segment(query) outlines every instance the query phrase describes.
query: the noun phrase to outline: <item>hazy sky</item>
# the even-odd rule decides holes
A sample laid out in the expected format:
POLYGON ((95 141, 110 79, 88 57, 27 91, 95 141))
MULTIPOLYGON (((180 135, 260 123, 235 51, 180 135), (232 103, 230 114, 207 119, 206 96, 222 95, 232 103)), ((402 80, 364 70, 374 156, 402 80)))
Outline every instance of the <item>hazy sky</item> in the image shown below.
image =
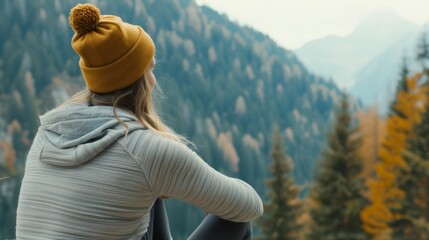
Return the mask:
POLYGON ((306 42, 332 34, 339 35, 344 35, 352 31, 355 26, 365 17, 378 11, 390 10, 395 12, 400 16, 414 23, 422 26, 429 22, 429 0, 292 0, 197 0, 197 4, 206 4, 222 13, 226 13, 231 20, 239 22, 240 24, 249 25, 260 31, 268 34, 281 45, 290 49, 296 49, 306 42))

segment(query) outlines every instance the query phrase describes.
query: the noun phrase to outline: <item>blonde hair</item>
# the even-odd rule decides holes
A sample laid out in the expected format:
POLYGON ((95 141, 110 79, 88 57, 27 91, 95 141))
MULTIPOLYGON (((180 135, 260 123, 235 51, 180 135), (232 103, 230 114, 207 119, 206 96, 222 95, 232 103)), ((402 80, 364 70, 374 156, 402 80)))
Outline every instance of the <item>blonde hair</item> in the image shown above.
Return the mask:
POLYGON ((128 129, 128 127, 118 116, 116 112, 117 107, 123 110, 130 112, 137 117, 138 121, 146 128, 164 137, 186 144, 190 143, 187 139, 175 133, 168 126, 163 123, 156 110, 153 102, 152 95, 153 90, 156 84, 156 80, 152 72, 155 62, 153 58, 142 78, 141 76, 138 81, 123 89, 110 93, 101 94, 92 92, 87 89, 77 93, 57 108, 56 109, 64 108, 66 106, 70 104, 85 104, 107 106, 112 106, 114 115, 118 121, 128 129))

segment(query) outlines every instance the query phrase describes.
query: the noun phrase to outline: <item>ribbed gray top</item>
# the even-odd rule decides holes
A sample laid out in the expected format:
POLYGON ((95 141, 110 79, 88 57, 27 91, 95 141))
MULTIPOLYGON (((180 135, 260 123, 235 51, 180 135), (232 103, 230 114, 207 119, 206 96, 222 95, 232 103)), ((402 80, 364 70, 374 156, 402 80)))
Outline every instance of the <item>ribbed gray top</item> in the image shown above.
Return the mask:
POLYGON ((128 124, 130 132, 125 138, 125 128, 116 121, 110 107, 98 107, 77 106, 57 112, 51 113, 41 117, 41 125, 28 155, 19 201, 17 219, 17 239, 140 239, 145 233, 149 223, 149 212, 156 198, 166 196, 184 201, 228 220, 239 222, 250 221, 262 215, 263 210, 261 200, 252 187, 240 180, 228 177, 216 171, 205 163, 197 154, 182 144, 165 138, 142 128, 135 122, 134 116, 125 112, 120 112, 120 118, 128 124))

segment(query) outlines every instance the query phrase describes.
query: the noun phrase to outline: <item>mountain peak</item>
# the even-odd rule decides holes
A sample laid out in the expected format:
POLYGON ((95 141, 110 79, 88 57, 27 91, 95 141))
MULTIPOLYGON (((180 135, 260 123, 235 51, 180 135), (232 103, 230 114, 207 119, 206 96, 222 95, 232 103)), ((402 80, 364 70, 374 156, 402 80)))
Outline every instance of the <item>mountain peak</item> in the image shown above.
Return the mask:
POLYGON ((413 31, 419 28, 416 24, 412 23, 398 15, 397 13, 392 10, 379 10, 369 14, 368 16, 361 21, 350 35, 360 35, 375 34, 381 37, 390 37, 389 34, 401 32, 397 30, 402 30, 413 31))
POLYGON ((381 9, 371 12, 362 22, 362 23, 367 22, 381 22, 386 20, 390 21, 389 20, 407 21, 400 16, 394 11, 390 9, 381 9))
POLYGON ((342 37, 327 37, 307 43, 301 48, 296 51, 298 56, 309 69, 323 76, 331 76, 338 85, 349 88, 354 85, 356 72, 367 64, 372 59, 383 52, 388 48, 399 41, 408 36, 413 36, 419 32, 419 26, 404 19, 391 10, 380 10, 372 13, 362 20, 350 34, 342 37))

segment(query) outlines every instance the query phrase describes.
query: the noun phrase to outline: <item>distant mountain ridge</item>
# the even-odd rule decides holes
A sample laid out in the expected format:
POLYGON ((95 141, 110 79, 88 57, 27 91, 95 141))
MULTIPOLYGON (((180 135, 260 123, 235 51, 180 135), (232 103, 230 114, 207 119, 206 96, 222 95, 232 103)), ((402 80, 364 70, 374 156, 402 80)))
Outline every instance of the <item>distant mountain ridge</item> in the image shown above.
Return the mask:
POLYGON ((373 59, 385 51, 390 47, 401 41, 404 37, 413 36, 421 29, 418 26, 403 19, 391 11, 375 12, 365 19, 349 34, 343 37, 331 36, 310 42, 306 44, 295 52, 298 56, 309 69, 315 73, 325 77, 332 77, 339 86, 350 89, 353 85, 357 84, 357 75, 359 71, 373 59))
POLYGON ((425 29, 421 29, 421 31, 415 32, 404 36, 399 40, 384 51, 376 56, 368 63, 356 72, 356 81, 350 90, 351 94, 361 100, 363 104, 367 105, 372 104, 377 104, 382 113, 387 113, 387 108, 393 97, 398 82, 400 78, 400 72, 404 61, 405 61, 411 73, 420 71, 421 67, 416 61, 417 47, 425 29))

